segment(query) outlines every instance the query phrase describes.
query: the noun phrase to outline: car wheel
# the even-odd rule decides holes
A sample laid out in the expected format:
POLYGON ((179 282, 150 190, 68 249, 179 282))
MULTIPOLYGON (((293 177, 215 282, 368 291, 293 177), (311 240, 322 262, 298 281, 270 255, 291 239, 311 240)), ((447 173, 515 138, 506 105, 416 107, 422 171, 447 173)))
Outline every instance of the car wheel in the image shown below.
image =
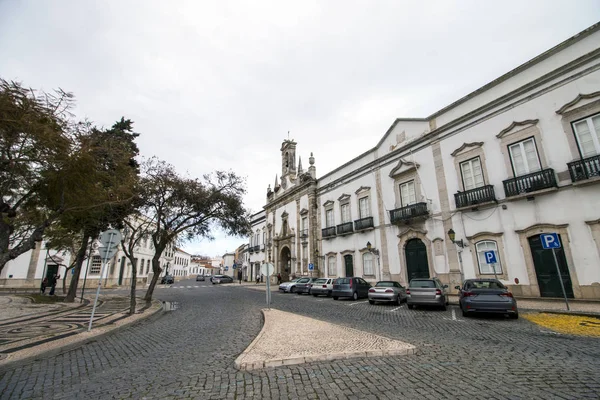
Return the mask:
POLYGON ((464 310, 460 310, 462 311, 462 316, 466 318, 469 316, 469 313, 464 310))
POLYGON ((519 316, 518 313, 513 313, 515 314, 511 314, 508 316, 512 319, 518 319, 519 316))
POLYGON ((407 304, 408 309, 413 309, 414 307, 415 306, 411 304, 407 304))
POLYGON ((445 311, 447 310, 447 305, 445 304, 441 306, 442 310, 445 311))
POLYGON ((295 293, 296 291, 296 287, 295 286, 290 289, 290 293, 295 293))
POLYGON ((328 291, 327 296, 330 297, 332 296, 332 292, 330 291, 328 291))
POLYGON ((313 297, 318 297, 318 295, 317 294, 313 294, 313 297))
POLYGON ((337 296, 333 296, 333 300, 337 300, 340 298, 337 296))
POLYGON ((369 300, 369 303, 372 305, 376 304, 375 303, 375 301, 373 300, 369 300))
POLYGON ((352 298, 354 301, 358 300, 358 293, 356 292, 354 292, 352 298))

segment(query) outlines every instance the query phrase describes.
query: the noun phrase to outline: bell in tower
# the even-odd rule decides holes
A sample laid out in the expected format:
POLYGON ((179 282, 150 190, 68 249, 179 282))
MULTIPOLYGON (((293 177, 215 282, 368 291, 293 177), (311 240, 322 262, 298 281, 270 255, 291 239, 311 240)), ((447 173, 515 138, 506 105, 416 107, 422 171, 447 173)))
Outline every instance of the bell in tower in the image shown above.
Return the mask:
POLYGON ((287 178, 288 176, 295 177, 296 173, 296 142, 292 139, 287 139, 283 141, 281 149, 282 159, 282 178, 287 178))

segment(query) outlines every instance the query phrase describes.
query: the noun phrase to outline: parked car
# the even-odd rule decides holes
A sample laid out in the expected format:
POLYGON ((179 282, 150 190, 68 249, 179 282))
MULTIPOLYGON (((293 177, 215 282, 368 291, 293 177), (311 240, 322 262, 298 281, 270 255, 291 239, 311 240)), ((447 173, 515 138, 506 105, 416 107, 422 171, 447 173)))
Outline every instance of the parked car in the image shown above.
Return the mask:
POLYGON ((447 297, 447 291, 448 285, 443 285, 438 278, 433 278, 429 279, 414 279, 410 281, 409 286, 406 290, 407 300, 407 305, 410 310, 416 305, 423 306, 438 306, 445 310, 446 310, 448 304, 447 297))
POLYGON ((369 289, 368 293, 369 303, 374 304, 377 302, 391 302, 399 305, 403 301, 406 299, 406 288, 402 286, 399 282, 393 281, 378 281, 375 286, 369 289))
POLYGON ((353 300, 356 300, 360 298, 364 298, 368 297, 368 291, 371 287, 371 285, 363 279, 359 277, 346 277, 344 278, 337 278, 334 282, 332 292, 332 296, 334 300, 338 300, 341 297, 352 297, 353 300))
POLYGON ((288 282, 281 283, 279 286, 279 290, 285 293, 295 293, 296 289, 296 285, 297 281, 301 278, 297 278, 292 280, 288 282))
POLYGON ((302 278, 296 282, 296 294, 310 294, 313 284, 318 278, 314 277, 316 278, 302 278))
POLYGON ((506 314, 511 318, 518 319, 518 311, 517 302, 510 291, 499 281, 495 279, 469 279, 464 281, 463 287, 456 286, 455 288, 459 290, 459 304, 461 308, 463 316, 467 317, 472 314, 480 312, 483 313, 499 313, 506 314))
POLYGON ((334 278, 319 278, 314 281, 311 288, 310 293, 315 297, 322 295, 331 296, 332 294, 334 278))
POLYGON ((174 277, 171 275, 166 275, 161 278, 161 284, 173 284, 174 282, 174 277))
POLYGON ((212 279, 212 284, 232 283, 233 283, 233 278, 227 275, 214 275, 212 279))
POLYGON ((205 281, 205 276, 203 275, 197 275, 196 280, 197 281, 205 281))

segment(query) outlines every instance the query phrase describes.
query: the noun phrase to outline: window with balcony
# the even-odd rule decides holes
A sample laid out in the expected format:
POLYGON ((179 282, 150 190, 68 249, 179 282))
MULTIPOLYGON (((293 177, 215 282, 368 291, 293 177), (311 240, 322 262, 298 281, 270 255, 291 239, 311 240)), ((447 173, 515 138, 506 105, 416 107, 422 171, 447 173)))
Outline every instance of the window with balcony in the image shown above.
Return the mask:
POLYGON ((334 219, 333 210, 331 209, 327 210, 326 210, 325 214, 326 220, 326 227, 333 227, 334 225, 334 219))
POLYGON ((479 157, 474 158, 460 163, 460 166, 464 190, 466 191, 478 188, 484 186, 484 179, 481 161, 479 157))
POLYGON ((581 156, 585 158, 600 154, 600 113, 576 122, 572 124, 581 156))
POLYGON ((359 218, 366 218, 371 216, 371 213, 369 201, 369 197, 367 196, 368 197, 363 197, 359 199, 359 218))
POLYGON ((307 237, 308 235, 308 218, 306 217, 302 217, 301 222, 301 236, 303 237, 307 237))
POLYGON ((405 207, 416 203, 415 182, 412 180, 407 182, 400 184, 400 189, 401 207, 405 207))
POLYGON ((515 177, 521 176, 537 172, 541 170, 541 166, 534 138, 532 137, 525 140, 509 145, 509 150, 513 171, 515 177))
POLYGON ((350 213, 350 204, 346 203, 347 204, 342 204, 340 208, 341 214, 341 220, 342 224, 345 223, 351 222, 350 213))

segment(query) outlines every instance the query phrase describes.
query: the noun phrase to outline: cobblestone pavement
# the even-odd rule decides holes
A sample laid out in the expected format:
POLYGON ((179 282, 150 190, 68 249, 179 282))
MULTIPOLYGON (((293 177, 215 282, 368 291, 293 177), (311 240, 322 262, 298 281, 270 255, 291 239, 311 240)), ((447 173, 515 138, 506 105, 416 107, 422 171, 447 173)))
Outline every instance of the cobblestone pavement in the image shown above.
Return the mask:
MULTIPOLYGON (((366 331, 410 343, 418 347, 416 355, 318 362, 253 371, 239 371, 234 368, 234 360, 253 340, 262 327, 260 308, 264 308, 264 294, 244 287, 225 286, 160 291, 156 295, 162 300, 178 302, 178 309, 127 327, 96 341, 48 359, 42 359, 17 368, 0 370, 0 399, 143 398, 149 399, 184 398, 217 399, 305 399, 396 399, 484 398, 489 399, 565 399, 600 398, 600 339, 556 334, 522 319, 515 321, 502 318, 462 318, 453 306, 446 311, 430 310, 409 310, 404 306, 370 305, 363 300, 356 302, 273 293, 273 308, 366 331)), ((290 326, 297 334, 296 342, 302 341, 302 327, 290 326)))

